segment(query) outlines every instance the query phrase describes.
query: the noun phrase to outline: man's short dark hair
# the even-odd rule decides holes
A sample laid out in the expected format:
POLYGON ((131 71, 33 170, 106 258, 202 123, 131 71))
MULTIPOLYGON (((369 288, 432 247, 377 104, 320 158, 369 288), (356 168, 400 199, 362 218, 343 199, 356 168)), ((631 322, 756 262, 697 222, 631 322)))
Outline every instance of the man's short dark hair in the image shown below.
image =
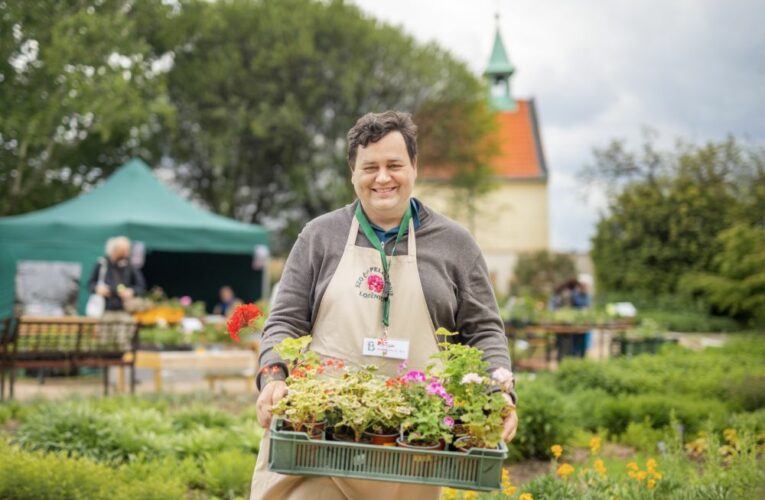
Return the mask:
POLYGON ((349 131, 347 135, 348 147, 348 162, 350 169, 354 169, 358 148, 368 146, 370 142, 377 142, 390 132, 399 131, 403 136, 407 149, 410 161, 414 164, 417 156, 417 127, 412 120, 410 113, 389 110, 382 113, 368 113, 361 117, 349 131))

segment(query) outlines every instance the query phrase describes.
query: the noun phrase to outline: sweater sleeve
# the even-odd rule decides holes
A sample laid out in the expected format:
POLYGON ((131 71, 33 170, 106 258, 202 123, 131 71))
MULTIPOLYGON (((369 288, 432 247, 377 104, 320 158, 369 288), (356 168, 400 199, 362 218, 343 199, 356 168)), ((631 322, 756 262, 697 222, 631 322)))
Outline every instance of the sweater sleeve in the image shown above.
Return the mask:
MULTIPOLYGON (((286 338, 297 338, 310 334, 312 312, 311 295, 315 287, 315 277, 316 273, 312 265, 316 258, 312 254, 312 244, 308 235, 310 231, 307 226, 298 238, 289 255, 279 285, 279 291, 264 327, 260 359, 260 366, 264 368, 277 364, 282 366, 286 373, 286 366, 283 361, 273 349, 277 345, 286 338)), ((260 388, 260 376, 258 376, 258 385, 260 388)))
MULTIPOLYGON (((467 276, 467 283, 460 288, 456 324, 462 341, 466 344, 479 349, 484 352, 484 360, 490 364, 490 371, 500 368, 511 370, 511 365, 507 340, 495 297, 490 281, 487 266, 483 257, 479 253, 467 276)), ((511 396, 516 399, 513 389, 511 396)))

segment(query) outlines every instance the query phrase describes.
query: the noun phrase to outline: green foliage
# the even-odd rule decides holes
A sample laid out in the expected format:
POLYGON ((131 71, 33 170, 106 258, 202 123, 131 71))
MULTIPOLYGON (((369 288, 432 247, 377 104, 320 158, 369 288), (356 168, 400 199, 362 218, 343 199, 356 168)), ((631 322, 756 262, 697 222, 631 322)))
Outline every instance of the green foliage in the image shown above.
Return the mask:
POLYGON ((714 256, 712 268, 707 272, 690 273, 684 276, 680 283, 680 288, 690 293, 702 294, 717 310, 742 319, 752 319, 765 324, 765 227, 755 227, 744 224, 738 224, 719 233, 717 241, 722 250, 714 256))
MULTIPOLYGON (((686 274, 709 273, 715 269, 715 258, 726 243, 719 238, 722 232, 739 222, 762 226, 762 221, 756 209, 765 203, 763 151, 742 146, 733 139, 699 146, 680 144, 674 151, 659 152, 648 137, 640 153, 629 152, 622 142, 615 141, 607 148, 595 151, 595 164, 586 172, 593 181, 607 183, 610 187, 610 212, 600 220, 593 241, 593 256, 599 288, 603 291, 617 291, 650 295, 676 293, 681 278, 686 274)), ((744 286, 750 290, 741 292, 748 298, 754 289, 744 286)), ((743 305, 744 296, 736 296, 736 302, 743 305)), ((738 239, 731 232, 729 238, 738 239)))
POLYGON ((107 399, 97 402, 88 401, 41 405, 19 428, 13 437, 13 441, 25 449, 34 451, 55 452, 85 457, 102 462, 117 464, 170 457, 204 460, 206 454, 234 448, 251 454, 259 448, 262 431, 253 419, 242 419, 238 425, 231 415, 216 409, 198 405, 177 409, 145 407, 151 403, 135 398, 107 399), (138 403, 131 407, 130 400, 138 403))
POLYGON ((202 478, 204 489, 211 494, 221 498, 227 498, 231 499, 245 496, 248 492, 257 456, 253 454, 234 449, 211 454, 204 464, 203 468, 204 472, 202 478))
POLYGON ((569 256, 559 253, 554 253, 544 250, 540 251, 520 254, 514 271, 515 279, 513 286, 513 292, 517 295, 527 294, 536 299, 546 301, 552 294, 555 287, 561 283, 576 276, 576 270, 574 262, 569 256))
POLYGON ((562 394, 543 380, 527 381, 518 381, 517 391, 518 395, 518 404, 519 432, 509 446, 510 456, 516 458, 538 458, 543 459, 550 456, 550 447, 554 444, 566 442, 573 434, 575 422, 573 416, 562 394))
POLYGON ((252 407, 236 418, 231 414, 210 406, 209 397, 183 396, 154 396, 149 398, 119 397, 58 402, 42 402, 18 407, 29 409, 29 416, 11 436, 18 448, 0 442, 0 497, 17 486, 16 477, 11 482, 6 476, 15 474, 16 467, 29 466, 29 471, 22 470, 21 482, 48 468, 61 466, 62 474, 70 474, 72 478, 62 479, 58 474, 18 491, 30 493, 9 498, 104 498, 110 491, 113 498, 183 498, 192 490, 201 490, 205 497, 230 498, 246 496, 263 432, 257 424, 252 407), (61 495, 56 494, 57 480, 63 483, 61 495), (69 471, 75 467, 84 472, 73 474, 69 471), (11 457, 4 463, 6 449, 11 457), (95 477, 81 478, 91 474, 95 477))
POLYGON ((658 443, 665 440, 665 429, 656 429, 650 417, 646 417, 643 422, 637 422, 633 421, 629 422, 624 432, 619 437, 619 442, 628 446, 634 447, 637 450, 651 454, 658 451, 658 443))
POLYGON ((279 214, 287 244, 304 222, 353 199, 343 144, 348 130, 364 112, 398 109, 413 111, 425 131, 429 122, 447 129, 424 135, 420 160, 430 165, 437 151, 454 165, 482 165, 482 152, 474 146, 491 120, 485 120, 485 94, 479 80, 461 63, 435 44, 421 45, 397 28, 364 15, 357 7, 343 1, 320 2, 309 0, 235 0, 226 2, 188 2, 176 24, 191 42, 176 52, 175 65, 168 76, 169 97, 178 114, 177 130, 170 147, 172 157, 185 166, 178 171, 180 181, 216 212, 255 222, 279 214), (432 117, 435 110, 450 112, 432 117))
POLYGON ((19 500, 58 499, 78 499, 83 498, 99 500, 147 498, 172 499, 184 497, 187 489, 180 478, 173 474, 163 473, 157 474, 154 467, 143 467, 140 478, 129 472, 99 464, 85 458, 69 457, 59 454, 30 453, 8 445, 5 441, 0 441, 0 498, 11 498, 19 500))
POLYGON ((154 64, 165 55, 165 47, 149 42, 162 36, 157 21, 172 18, 172 7, 152 1, 61 2, 54 0, 0 3, 0 73, 3 90, 0 95, 3 118, 0 122, 0 215, 23 213, 66 200, 93 185, 132 156, 156 157, 158 133, 163 124, 172 120, 173 110, 167 101, 164 71, 154 64))
POLYGON ((656 322, 663 330, 677 332, 732 332, 741 330, 741 325, 735 320, 731 318, 723 316, 714 316, 707 313, 687 309, 679 310, 669 310, 647 309, 638 308, 638 317, 641 319, 650 319, 656 322))

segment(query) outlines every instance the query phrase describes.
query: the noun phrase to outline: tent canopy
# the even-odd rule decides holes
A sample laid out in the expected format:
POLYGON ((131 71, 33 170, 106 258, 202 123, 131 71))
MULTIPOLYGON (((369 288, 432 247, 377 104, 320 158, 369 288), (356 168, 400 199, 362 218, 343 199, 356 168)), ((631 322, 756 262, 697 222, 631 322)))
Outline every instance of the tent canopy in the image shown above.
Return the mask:
POLYGON ((32 213, 0 218, 0 316, 7 316, 11 312, 14 299, 14 280, 17 262, 23 260, 79 262, 83 268, 80 307, 88 297, 84 286, 91 268, 103 251, 106 239, 118 235, 124 235, 135 241, 142 241, 147 251, 186 252, 251 255, 257 245, 268 245, 267 231, 260 226, 244 223, 208 212, 171 191, 156 178, 148 166, 139 159, 133 159, 121 167, 100 186, 69 201, 32 213))

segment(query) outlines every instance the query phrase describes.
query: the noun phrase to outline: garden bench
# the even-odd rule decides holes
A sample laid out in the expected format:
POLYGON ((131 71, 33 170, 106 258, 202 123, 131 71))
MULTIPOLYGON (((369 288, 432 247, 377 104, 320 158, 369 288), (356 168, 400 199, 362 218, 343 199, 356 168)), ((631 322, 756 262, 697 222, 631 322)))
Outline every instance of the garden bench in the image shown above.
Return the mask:
POLYGON ((37 317, 23 316, 9 318, 3 321, 0 336, 0 401, 5 397, 5 379, 9 380, 9 398, 13 398, 16 372, 20 368, 55 368, 74 369, 82 367, 97 367, 103 369, 103 380, 104 394, 108 395, 109 379, 109 366, 130 367, 130 382, 131 394, 135 389, 135 354, 138 343, 139 323, 120 320, 102 320, 84 317, 37 317))

